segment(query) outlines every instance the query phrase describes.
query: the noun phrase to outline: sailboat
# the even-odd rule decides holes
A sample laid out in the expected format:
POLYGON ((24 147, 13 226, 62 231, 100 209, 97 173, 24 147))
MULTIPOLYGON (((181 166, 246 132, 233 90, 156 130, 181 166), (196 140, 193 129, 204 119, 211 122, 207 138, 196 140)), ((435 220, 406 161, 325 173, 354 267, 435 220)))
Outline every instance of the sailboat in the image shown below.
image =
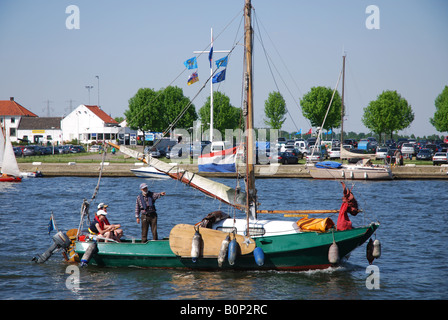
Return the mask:
POLYGON ((303 270, 327 268, 339 264, 348 254, 368 240, 379 227, 379 223, 374 222, 361 227, 353 227, 346 213, 358 214, 359 210, 350 189, 344 188, 343 202, 340 210, 260 210, 254 171, 255 143, 253 119, 252 62, 252 46, 251 1, 245 0, 244 14, 245 20, 245 88, 246 128, 247 132, 245 144, 246 161, 245 191, 203 177, 199 174, 178 168, 154 158, 145 158, 143 154, 125 147, 111 144, 121 151, 148 164, 160 172, 234 208, 236 212, 242 212, 243 218, 230 217, 222 211, 213 211, 203 219, 192 224, 178 224, 173 227, 167 239, 147 241, 145 244, 138 240, 124 240, 118 243, 101 241, 83 232, 82 227, 88 215, 88 205, 83 204, 81 212, 81 221, 75 236, 75 250, 83 265, 93 264, 103 266, 192 269, 205 270, 303 270), (337 226, 328 218, 321 219, 304 217, 298 221, 259 219, 259 214, 311 214, 316 213, 339 213, 337 226))
POLYGON ((0 163, 1 171, 0 182, 21 182, 21 175, 14 152, 10 139, 9 135, 3 135, 3 129, 1 126, 0 131, 0 163))
POLYGON ((367 154, 360 154, 349 151, 342 147, 343 137, 344 105, 345 70, 345 62, 346 56, 343 54, 342 87, 342 97, 341 120, 341 152, 340 159, 357 158, 362 158, 356 164, 344 163, 333 161, 325 161, 306 165, 311 176, 315 179, 325 179, 370 180, 389 180, 393 179, 393 175, 389 165, 382 165, 372 164, 371 159, 375 158, 375 155, 367 154))

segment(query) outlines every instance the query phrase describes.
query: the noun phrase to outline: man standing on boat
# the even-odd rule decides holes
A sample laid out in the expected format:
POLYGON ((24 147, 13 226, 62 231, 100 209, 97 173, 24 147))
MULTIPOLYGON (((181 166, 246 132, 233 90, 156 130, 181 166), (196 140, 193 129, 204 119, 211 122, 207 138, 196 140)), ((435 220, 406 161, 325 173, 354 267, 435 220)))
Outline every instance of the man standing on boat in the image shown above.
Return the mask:
POLYGON ((153 236, 153 240, 158 240, 157 227, 157 214, 155 206, 155 201, 160 197, 165 195, 165 192, 156 193, 149 191, 146 183, 142 183, 140 186, 141 194, 138 195, 136 200, 135 215, 137 223, 140 223, 140 215, 141 217, 142 227, 142 231, 141 242, 146 244, 149 226, 151 227, 151 231, 153 236))

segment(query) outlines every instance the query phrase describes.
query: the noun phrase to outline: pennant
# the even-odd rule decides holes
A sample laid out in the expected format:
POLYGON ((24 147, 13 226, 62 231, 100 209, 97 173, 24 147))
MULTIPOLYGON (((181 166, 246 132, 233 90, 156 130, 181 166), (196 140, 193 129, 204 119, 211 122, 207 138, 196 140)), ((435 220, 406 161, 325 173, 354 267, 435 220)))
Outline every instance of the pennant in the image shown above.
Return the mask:
POLYGON ((185 61, 184 64, 185 65, 187 69, 196 69, 198 68, 197 63, 197 59, 198 58, 194 57, 192 58, 191 58, 185 61))
POLYGON ((212 83, 218 83, 225 80, 226 69, 224 69, 213 77, 212 83))
POLYGON ((189 76, 187 84, 190 85, 194 83, 199 81, 198 74, 199 73, 195 72, 189 76))
POLYGON ((50 232, 56 229, 56 227, 54 222, 53 213, 50 218, 50 220, 48 226, 48 234, 50 234, 50 232))
POLYGON ((212 68, 212 64, 213 50, 213 43, 212 46, 210 50, 208 58, 210 63, 210 68, 212 68))
POLYGON ((331 130, 327 131, 327 134, 332 134, 332 130, 330 129, 331 130))
POLYGON ((225 57, 220 59, 215 62, 217 67, 217 68, 222 67, 226 67, 227 65, 228 60, 228 56, 225 57))
POLYGON ((302 133, 302 129, 298 130, 300 131, 297 131, 296 135, 300 135, 299 134, 301 135, 302 133))
POLYGON ((311 129, 306 133, 308 134, 312 134, 312 129, 311 129))

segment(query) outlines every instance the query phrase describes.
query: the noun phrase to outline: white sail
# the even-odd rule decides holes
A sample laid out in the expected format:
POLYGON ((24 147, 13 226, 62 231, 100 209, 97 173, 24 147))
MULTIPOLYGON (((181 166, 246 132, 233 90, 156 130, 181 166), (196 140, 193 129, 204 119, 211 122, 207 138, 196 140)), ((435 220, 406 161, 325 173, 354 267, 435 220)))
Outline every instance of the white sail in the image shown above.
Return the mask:
POLYGON ((0 128, 0 169, 2 166, 4 154, 5 144, 5 140, 3 135, 3 131, 1 127, 0 128))
POLYGON ((215 181, 206 178, 187 170, 180 170, 179 168, 159 160, 151 157, 147 160, 143 154, 123 146, 117 146, 111 143, 109 143, 124 153, 130 156, 146 163, 150 165, 159 171, 168 175, 172 178, 180 181, 202 192, 211 197, 215 198, 236 208, 244 209, 246 196, 245 193, 241 193, 230 187, 215 181))
POLYGON ((6 135, 6 139, 4 147, 3 160, 1 171, 2 174, 6 174, 8 175, 17 177, 21 175, 20 172, 14 152, 10 139, 9 135, 6 135))

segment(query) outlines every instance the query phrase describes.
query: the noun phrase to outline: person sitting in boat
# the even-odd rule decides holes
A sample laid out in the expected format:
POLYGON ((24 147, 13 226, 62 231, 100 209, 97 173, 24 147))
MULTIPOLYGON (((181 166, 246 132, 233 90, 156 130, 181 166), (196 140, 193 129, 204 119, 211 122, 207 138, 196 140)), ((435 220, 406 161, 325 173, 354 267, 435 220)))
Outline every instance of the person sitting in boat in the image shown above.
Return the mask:
POLYGON ((135 210, 135 217, 138 224, 140 223, 140 217, 141 215, 142 229, 141 243, 147 243, 147 238, 149 226, 151 227, 152 234, 153 236, 153 240, 158 240, 157 227, 157 214, 155 206, 155 201, 161 197, 161 196, 165 196, 165 192, 156 193, 149 191, 146 183, 142 183, 140 186, 141 193, 137 196, 135 210))
MULTIPOLYGON (((116 238, 120 239, 123 235, 123 231, 121 228, 120 230, 121 226, 120 224, 110 224, 106 216, 105 219, 105 224, 111 226, 115 228, 114 233, 115 238, 116 238)), ((100 203, 98 206, 98 210, 103 210, 107 213, 108 204, 100 203)))
POLYGON ((106 217, 107 213, 105 210, 98 210, 94 219, 91 224, 89 228, 89 232, 96 235, 99 235, 106 240, 111 239, 115 241, 120 242, 120 238, 122 235, 121 229, 117 229, 117 225, 111 225, 108 221, 106 217), (120 230, 119 232, 115 233, 116 230, 120 230))

